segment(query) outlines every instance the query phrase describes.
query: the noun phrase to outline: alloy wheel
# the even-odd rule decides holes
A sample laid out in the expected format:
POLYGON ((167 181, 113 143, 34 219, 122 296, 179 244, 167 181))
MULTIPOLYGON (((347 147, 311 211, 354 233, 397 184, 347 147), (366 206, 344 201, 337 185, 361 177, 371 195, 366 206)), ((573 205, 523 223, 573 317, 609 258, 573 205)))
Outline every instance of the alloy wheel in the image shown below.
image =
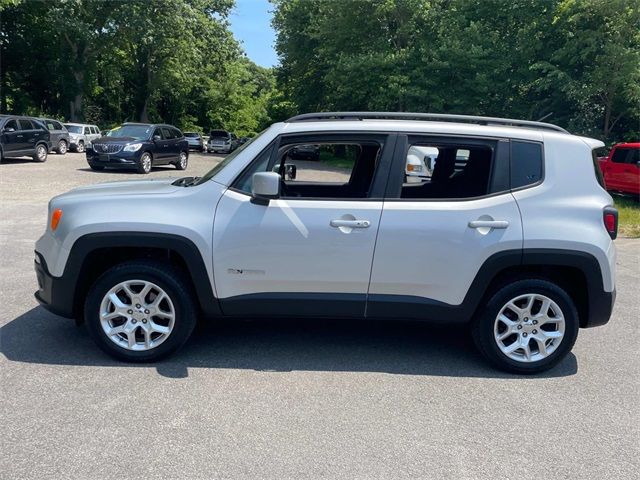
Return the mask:
POLYGON ((141 159, 142 165, 142 167, 145 173, 149 173, 151 170, 151 158, 149 154, 144 154, 141 159))
POLYGON ((187 156, 185 152, 181 152, 179 162, 181 169, 186 169, 187 165, 187 156))
POLYGON ((509 358, 518 362, 527 363, 536 362, 544 359, 551 355, 559 346, 564 336, 565 330, 565 319, 562 311, 556 302, 543 294, 525 294, 512 299, 503 306, 496 318, 494 324, 494 338, 500 351, 509 358))
POLYGON ((134 351, 148 351, 160 345, 170 336, 175 324, 175 307, 169 295, 158 285, 145 280, 128 280, 117 284, 105 294, 101 303, 99 314, 101 327, 108 339, 120 347, 134 351))
POLYGON ((63 140, 61 140, 58 145, 58 152, 61 154, 66 154, 67 150, 67 145, 65 141, 63 140))
POLYGON ((42 145, 38 145, 36 149, 36 153, 38 160, 43 161, 46 159, 47 155, 47 149, 42 145))
POLYGON ((77 152, 80 153, 84 152, 85 148, 85 146, 83 142, 81 142, 77 144, 77 152))

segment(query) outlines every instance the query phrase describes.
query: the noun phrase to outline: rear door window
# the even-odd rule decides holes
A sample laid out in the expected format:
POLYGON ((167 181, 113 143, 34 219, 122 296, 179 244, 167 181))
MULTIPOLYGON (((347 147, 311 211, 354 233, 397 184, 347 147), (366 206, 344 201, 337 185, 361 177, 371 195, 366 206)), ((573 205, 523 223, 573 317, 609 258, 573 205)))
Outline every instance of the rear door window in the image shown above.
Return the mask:
POLYGON ((31 121, 27 119, 20 119, 19 121, 21 129, 24 130, 32 130, 35 128, 34 127, 31 121))

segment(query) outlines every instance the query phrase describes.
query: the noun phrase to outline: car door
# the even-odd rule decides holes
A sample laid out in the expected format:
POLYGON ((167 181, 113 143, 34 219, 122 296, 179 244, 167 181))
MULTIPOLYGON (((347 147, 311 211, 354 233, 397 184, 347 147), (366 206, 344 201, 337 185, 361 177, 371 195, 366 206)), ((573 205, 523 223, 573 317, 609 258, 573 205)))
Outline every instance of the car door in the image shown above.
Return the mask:
POLYGON ((42 133, 36 129, 34 124, 28 119, 22 118, 18 120, 21 129, 23 150, 33 151, 35 147, 36 140, 38 140, 42 133))
MULTIPOLYGON (((394 137, 385 135, 369 136, 356 134, 343 136, 339 139, 352 145, 367 144, 366 157, 356 157, 351 165, 345 161, 338 167, 320 162, 300 162, 296 165, 285 165, 286 152, 296 144, 323 140, 312 136, 283 137, 268 149, 263 151, 223 195, 216 209, 213 239, 215 285, 221 306, 225 315, 302 315, 321 316, 330 315, 363 316, 374 248, 382 206, 382 198, 388 165, 392 156, 394 137), (288 172, 282 183, 284 189, 280 198, 264 204, 251 201, 251 175, 258 171, 274 171, 280 172, 288 172)), ((336 136, 323 138, 327 142, 336 141, 336 136)))
POLYGON ((177 135, 173 129, 169 127, 162 127, 163 136, 166 140, 167 144, 166 153, 167 154, 166 161, 168 162, 177 161, 179 153, 178 148, 179 147, 177 135))
POLYGON ((18 154, 27 148, 24 138, 24 134, 21 130, 17 119, 8 119, 4 125, 2 134, 3 136, 3 155, 8 156, 18 154))
POLYGON ((367 317, 398 317, 448 321, 465 313, 464 302, 475 278, 485 262, 494 256, 508 251, 519 257, 522 247, 523 237, 521 219, 517 205, 509 187, 509 140, 497 141, 493 139, 434 137, 414 135, 400 136, 383 209, 373 263, 367 305, 367 317), (424 147, 435 148, 439 151, 432 176, 422 184, 408 183, 405 170, 410 147, 424 147), (463 167, 458 166, 463 155, 469 155, 463 167))
POLYGON ((153 146, 152 153, 155 164, 161 164, 165 163, 169 155, 168 149, 168 145, 167 141, 163 135, 162 129, 159 127, 155 127, 152 137, 153 146))

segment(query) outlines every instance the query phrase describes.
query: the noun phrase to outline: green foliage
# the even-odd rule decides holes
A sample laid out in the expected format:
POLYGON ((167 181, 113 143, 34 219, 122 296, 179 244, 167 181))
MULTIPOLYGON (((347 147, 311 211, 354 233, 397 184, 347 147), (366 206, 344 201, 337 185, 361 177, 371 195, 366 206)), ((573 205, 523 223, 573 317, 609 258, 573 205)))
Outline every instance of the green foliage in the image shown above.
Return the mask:
POLYGON ((186 129, 206 132, 211 128, 229 128, 242 135, 263 129, 270 121, 266 107, 276 84, 272 70, 259 67, 247 60, 230 32, 227 19, 234 0, 128 0, 124 2, 107 2, 100 0, 59 0, 48 2, 0 2, 3 30, 0 34, 0 59, 2 63, 0 89, 1 111, 47 115, 79 120, 85 119, 110 127, 124 121, 164 121, 186 129))
MULTIPOLYGON (((272 0, 275 7, 273 24, 278 33, 276 47, 282 62, 277 74, 279 88, 297 112, 325 110, 367 110, 422 111, 475 114, 537 119, 551 113, 549 120, 581 133, 597 136, 610 141, 637 136, 640 129, 640 18, 640 0, 364 0, 344 1, 322 0, 272 0)), ((274 108, 273 118, 283 118, 274 108)))

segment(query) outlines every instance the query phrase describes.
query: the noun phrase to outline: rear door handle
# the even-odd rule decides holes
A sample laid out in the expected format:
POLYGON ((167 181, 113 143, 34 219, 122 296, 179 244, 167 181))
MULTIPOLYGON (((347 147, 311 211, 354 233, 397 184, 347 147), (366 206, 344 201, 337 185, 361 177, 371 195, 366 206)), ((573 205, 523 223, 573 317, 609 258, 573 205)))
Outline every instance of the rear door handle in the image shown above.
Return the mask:
POLYGON ((341 227, 356 228, 368 228, 370 225, 370 221, 366 220, 351 220, 335 219, 330 221, 330 225, 337 228, 341 227))
POLYGON ((509 222, 504 220, 477 220, 471 221, 467 225, 471 228, 488 228, 501 229, 505 229, 509 226, 509 222))

